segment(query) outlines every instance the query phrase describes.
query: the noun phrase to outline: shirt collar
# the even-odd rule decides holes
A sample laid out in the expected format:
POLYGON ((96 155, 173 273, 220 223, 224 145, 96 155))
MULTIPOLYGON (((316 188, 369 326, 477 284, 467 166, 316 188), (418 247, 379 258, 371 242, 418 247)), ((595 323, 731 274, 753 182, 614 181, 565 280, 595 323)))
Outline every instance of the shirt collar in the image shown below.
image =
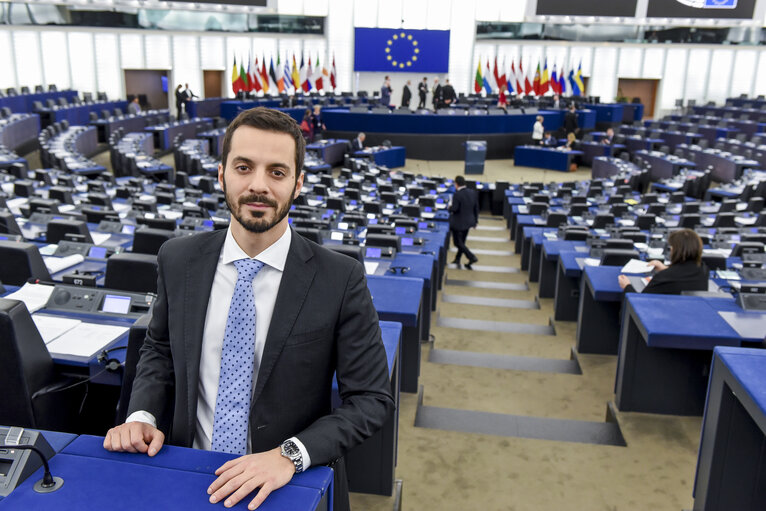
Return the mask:
MULTIPOLYGON (((289 225, 283 235, 274 243, 259 254, 255 259, 271 267, 283 272, 291 243, 292 231, 289 225)), ((251 259, 238 244, 234 238, 229 225, 226 236, 222 252, 221 261, 224 264, 230 264, 239 259, 251 259)))

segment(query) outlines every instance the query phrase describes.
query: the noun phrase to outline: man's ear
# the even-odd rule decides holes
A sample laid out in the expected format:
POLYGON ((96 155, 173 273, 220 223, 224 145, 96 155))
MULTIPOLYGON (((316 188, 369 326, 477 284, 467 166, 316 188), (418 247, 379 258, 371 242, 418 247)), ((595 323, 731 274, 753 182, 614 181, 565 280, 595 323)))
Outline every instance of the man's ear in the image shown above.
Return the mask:
POLYGON ((295 188, 294 197, 293 199, 295 199, 300 195, 303 184, 304 178, 305 173, 301 170, 297 180, 295 188))
POLYGON ((223 191, 224 186, 223 182, 224 176, 224 167, 223 163, 219 163, 218 168, 218 181, 221 188, 223 191))

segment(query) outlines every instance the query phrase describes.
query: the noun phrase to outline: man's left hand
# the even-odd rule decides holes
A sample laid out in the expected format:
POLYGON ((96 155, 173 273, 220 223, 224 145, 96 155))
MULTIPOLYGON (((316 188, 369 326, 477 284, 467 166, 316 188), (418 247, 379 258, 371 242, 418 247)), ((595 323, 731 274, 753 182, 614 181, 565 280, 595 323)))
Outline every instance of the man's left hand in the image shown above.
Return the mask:
POLYGON ((255 454, 247 455, 229 461, 217 469, 214 474, 219 477, 210 486, 207 491, 210 495, 210 503, 216 503, 224 500, 224 507, 232 507, 256 489, 260 489, 247 508, 253 510, 259 507, 271 492, 284 486, 290 481, 295 472, 295 466, 291 460, 281 455, 280 447, 269 451, 255 454))

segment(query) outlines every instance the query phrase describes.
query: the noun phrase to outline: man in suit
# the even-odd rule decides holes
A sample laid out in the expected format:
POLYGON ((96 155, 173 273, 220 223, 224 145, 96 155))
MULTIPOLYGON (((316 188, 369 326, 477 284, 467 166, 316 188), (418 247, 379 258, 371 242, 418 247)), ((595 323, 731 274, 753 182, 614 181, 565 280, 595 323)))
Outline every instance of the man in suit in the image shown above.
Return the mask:
POLYGON ((139 102, 138 96, 135 96, 128 105, 127 109, 129 114, 133 115, 137 115, 141 112, 141 108, 139 102))
POLYGON ((576 135, 579 130, 577 116, 574 103, 572 103, 565 114, 563 127, 565 136, 570 133, 574 133, 576 135))
POLYGON ((553 136, 551 132, 545 132, 544 138, 540 141, 540 145, 548 147, 557 146, 558 142, 553 136))
POLYGON ((457 96, 453 87, 450 83, 449 79, 446 79, 444 87, 442 89, 442 95, 443 101, 445 106, 448 107, 456 102, 457 96))
POLYGON ((391 103, 391 96, 392 90, 389 76, 385 76, 384 82, 381 88, 381 95, 380 104, 383 106, 389 106, 391 103))
POLYGON ((427 77, 423 76, 423 81, 419 83, 418 87, 419 99, 418 109, 426 108, 426 99, 428 91, 427 77))
POLYGON ((614 130, 611 128, 607 128, 605 137, 602 139, 602 143, 606 145, 611 145, 613 144, 614 136, 614 130))
POLYGON ((200 96, 198 96, 192 92, 190 88, 188 83, 186 83, 184 93, 187 99, 187 103, 191 101, 192 101, 193 98, 197 98, 200 96))
POLYGON ((434 80, 434 84, 432 90, 433 97, 432 98, 432 102, 434 110, 438 110, 439 108, 443 108, 442 87, 439 83, 438 76, 434 80))
POLYGON ((449 224, 455 246, 457 249, 457 253, 452 263, 457 265, 459 270, 461 266, 460 259, 464 253, 468 259, 468 263, 464 266, 471 271, 473 264, 479 260, 465 245, 469 229, 476 226, 478 221, 479 207, 476 191, 466 188, 464 176, 456 176, 455 181, 456 191, 453 196, 449 209, 450 213, 449 224))
POLYGON ((163 245, 158 256, 158 294, 136 372, 126 423, 109 430, 103 443, 107 450, 157 454, 166 438, 170 444, 241 454, 214 471, 217 478, 207 489, 210 502, 233 506, 254 490, 260 489, 248 508, 255 509, 274 490, 287 484, 294 474, 312 465, 334 464, 338 489, 334 495, 336 510, 349 508, 343 454, 379 429, 393 410, 387 364, 377 318, 361 264, 343 255, 336 254, 304 239, 289 228, 287 215, 302 186, 304 142, 297 124, 287 115, 272 109, 257 108, 241 112, 226 131, 218 174, 232 218, 229 228, 176 239, 163 245), (336 373, 342 405, 331 410, 332 374, 336 373))
POLYGON ((401 106, 409 108, 412 95, 410 88, 411 80, 407 80, 407 81, 403 89, 402 95, 401 106))
POLYGON ((365 133, 361 132, 360 132, 356 138, 351 142, 352 146, 352 151, 360 151, 364 149, 364 141, 366 137, 365 133))
POLYGON ((553 97, 552 109, 559 109, 563 106, 559 96, 558 94, 554 94, 553 97))

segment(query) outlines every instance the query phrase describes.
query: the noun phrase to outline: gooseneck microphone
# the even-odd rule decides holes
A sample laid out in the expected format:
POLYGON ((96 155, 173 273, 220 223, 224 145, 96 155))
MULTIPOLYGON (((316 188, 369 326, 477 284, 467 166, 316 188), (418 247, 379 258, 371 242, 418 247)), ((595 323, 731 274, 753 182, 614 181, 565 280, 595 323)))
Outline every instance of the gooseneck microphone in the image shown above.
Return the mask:
POLYGON ((0 449, 5 449, 12 450, 16 449, 33 451, 38 455, 42 462, 44 469, 44 474, 43 478, 34 484, 34 491, 40 493, 50 493, 59 489, 63 486, 64 482, 62 478, 52 476, 48 461, 42 451, 36 447, 29 445, 16 445, 0 444, 0 449))

